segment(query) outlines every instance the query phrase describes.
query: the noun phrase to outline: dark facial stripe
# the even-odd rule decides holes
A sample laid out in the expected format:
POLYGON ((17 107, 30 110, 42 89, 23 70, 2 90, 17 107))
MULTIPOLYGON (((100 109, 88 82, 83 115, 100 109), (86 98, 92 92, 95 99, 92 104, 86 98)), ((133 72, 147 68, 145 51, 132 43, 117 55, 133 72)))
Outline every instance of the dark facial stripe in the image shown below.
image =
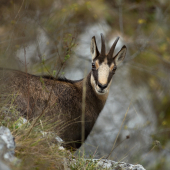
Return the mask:
POLYGON ((96 85, 98 84, 98 70, 92 70, 92 72, 96 85))
POLYGON ((109 75, 108 80, 108 84, 109 84, 114 74, 114 72, 110 72, 109 75))

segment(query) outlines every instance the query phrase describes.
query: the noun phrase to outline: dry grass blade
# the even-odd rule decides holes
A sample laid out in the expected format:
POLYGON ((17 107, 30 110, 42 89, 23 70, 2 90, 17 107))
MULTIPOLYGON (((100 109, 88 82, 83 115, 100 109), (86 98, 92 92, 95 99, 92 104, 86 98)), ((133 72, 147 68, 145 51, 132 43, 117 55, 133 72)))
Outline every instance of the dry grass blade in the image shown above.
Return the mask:
POLYGON ((120 134, 120 132, 125 121, 127 114, 132 103, 132 101, 131 101, 129 106, 125 114, 124 118, 122 122, 118 133, 115 140, 112 148, 110 153, 109 154, 106 158, 106 159, 110 159, 109 158, 111 154, 115 148, 115 145, 120 134))

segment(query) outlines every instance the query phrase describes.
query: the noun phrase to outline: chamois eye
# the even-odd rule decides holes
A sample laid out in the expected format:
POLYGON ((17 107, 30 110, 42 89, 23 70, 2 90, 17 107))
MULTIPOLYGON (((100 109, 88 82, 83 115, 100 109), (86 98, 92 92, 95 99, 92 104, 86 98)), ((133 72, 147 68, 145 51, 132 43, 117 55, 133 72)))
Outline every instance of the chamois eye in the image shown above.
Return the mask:
POLYGON ((113 71, 116 71, 117 67, 115 67, 114 66, 113 71))
POLYGON ((92 68, 95 69, 96 67, 95 68, 95 63, 92 63, 92 68))

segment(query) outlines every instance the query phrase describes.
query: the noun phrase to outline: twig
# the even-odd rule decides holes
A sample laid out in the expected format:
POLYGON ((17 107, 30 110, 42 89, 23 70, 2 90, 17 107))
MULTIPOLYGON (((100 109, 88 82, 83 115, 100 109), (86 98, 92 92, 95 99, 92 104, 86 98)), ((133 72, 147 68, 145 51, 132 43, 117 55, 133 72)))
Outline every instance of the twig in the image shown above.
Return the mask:
POLYGON ((120 134, 121 129, 126 118, 128 112, 131 104, 133 102, 131 101, 129 106, 126 112, 123 120, 120 128, 115 140, 112 148, 110 153, 109 154, 106 158, 107 160, 109 158, 115 147, 115 145, 117 141, 118 137, 120 134))
MULTIPOLYGON (((86 99, 86 84, 87 80, 86 77, 83 81, 83 86, 82 101, 82 111, 81 122, 82 134, 81 138, 82 136, 81 142, 82 140, 82 144, 84 142, 85 138, 85 113, 86 99)), ((84 74, 86 75, 86 70, 85 68, 84 74)), ((84 154, 84 146, 83 148, 83 156, 84 154)))
POLYGON ((15 17, 15 19, 16 19, 21 10, 25 0, 23 0, 19 10, 15 17))
POLYGON ((118 161, 121 162, 128 156, 130 151, 134 149, 137 145, 137 144, 131 148, 128 152, 129 153, 126 153, 124 157, 120 160, 118 161))
MULTIPOLYGON (((154 145, 147 154, 143 157, 141 161, 152 151, 154 150, 154 148, 158 146, 158 147, 162 147, 161 146, 160 142, 156 140, 155 142, 154 140, 154 145)), ((136 164, 138 164, 137 162, 136 164)))
MULTIPOLYGON (((113 148, 112 152, 119 146, 126 140, 130 138, 130 136, 128 134, 125 139, 124 139, 113 148)), ((106 160, 108 158, 107 156, 106 160)), ((109 154, 109 156, 110 156, 110 155, 109 154)))
POLYGON ((27 95, 28 93, 27 98, 28 99, 27 106, 27 119, 28 121, 29 109, 29 93, 30 85, 28 76, 27 71, 27 65, 26 54, 26 50, 24 45, 24 51, 25 65, 25 70, 27 78, 26 76, 26 78, 28 86, 28 91, 27 95))

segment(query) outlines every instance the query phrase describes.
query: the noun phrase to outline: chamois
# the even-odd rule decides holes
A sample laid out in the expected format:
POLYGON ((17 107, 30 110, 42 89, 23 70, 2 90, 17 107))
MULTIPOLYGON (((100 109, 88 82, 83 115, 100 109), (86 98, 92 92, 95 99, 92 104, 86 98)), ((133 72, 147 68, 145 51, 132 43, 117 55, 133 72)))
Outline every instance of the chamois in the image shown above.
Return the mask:
MULTIPOLYGON (((96 42, 95 36, 92 37, 90 50, 92 58, 92 69, 88 75, 84 79, 75 81, 64 79, 60 79, 54 78, 50 76, 39 76, 33 75, 19 71, 0 68, 0 79, 1 89, 3 86, 3 90, 1 90, 1 94, 4 94, 7 90, 15 96, 13 103, 17 106, 17 110, 23 115, 27 116, 29 118, 39 115, 48 103, 48 108, 44 116, 52 116, 53 121, 61 120, 66 126, 61 131, 59 135, 66 143, 66 147, 71 147, 76 149, 81 146, 81 123, 82 107, 83 87, 83 83, 86 87, 85 110, 85 122, 84 126, 85 130, 85 140, 93 128, 93 127, 100 113, 104 106, 107 99, 113 75, 114 75, 118 65, 124 60, 127 49, 124 45, 119 52, 114 56, 113 53, 116 45, 119 39, 119 36, 113 44, 108 54, 106 54, 105 49, 105 43, 103 35, 101 33, 101 54, 98 50, 96 42), (51 95, 49 102, 48 101, 50 91, 51 95)), ((4 95, 0 95, 0 100, 2 101, 4 95)))

